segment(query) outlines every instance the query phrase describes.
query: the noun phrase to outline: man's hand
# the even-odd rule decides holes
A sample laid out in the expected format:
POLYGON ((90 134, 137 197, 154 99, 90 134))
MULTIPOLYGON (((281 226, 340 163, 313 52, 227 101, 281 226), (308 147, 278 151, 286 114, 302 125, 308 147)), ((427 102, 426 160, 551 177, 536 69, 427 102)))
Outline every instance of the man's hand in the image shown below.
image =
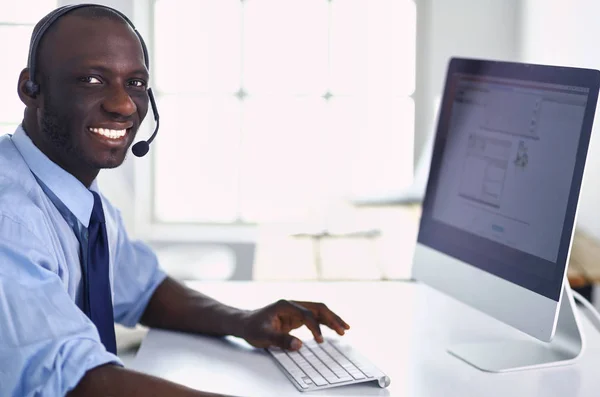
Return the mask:
POLYGON ((284 349, 299 350, 303 343, 297 338, 288 333, 304 325, 311 331, 315 339, 319 343, 323 341, 320 324, 326 325, 340 335, 344 335, 345 331, 349 329, 349 325, 322 303, 280 300, 261 309, 248 312, 243 319, 244 324, 242 337, 254 347, 263 348, 271 346, 276 346, 284 349))

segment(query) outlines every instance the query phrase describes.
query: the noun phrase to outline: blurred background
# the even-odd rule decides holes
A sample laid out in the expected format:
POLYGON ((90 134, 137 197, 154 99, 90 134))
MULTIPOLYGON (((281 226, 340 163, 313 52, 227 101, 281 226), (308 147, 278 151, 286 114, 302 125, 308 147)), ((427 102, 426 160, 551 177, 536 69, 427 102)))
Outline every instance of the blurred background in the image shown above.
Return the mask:
MULTIPOLYGON (((98 0, 128 15, 146 40, 151 56, 151 82, 161 117, 161 128, 148 156, 140 159, 130 155, 122 167, 101 173, 99 186, 119 209, 131 234, 155 247, 165 269, 179 279, 279 280, 284 279, 408 279, 418 217, 418 195, 426 178, 428 156, 448 59, 459 56, 600 68, 600 53, 598 49, 600 2, 588 0, 268 0, 98 0)), ((57 0, 0 0, 0 134, 12 133, 21 120, 23 108, 16 93, 18 74, 26 64, 30 34, 36 22, 55 7, 76 2, 57 0)), ((594 206, 600 201, 600 147, 593 137, 577 226, 593 236, 600 237, 600 214, 594 206)), ((155 126, 149 116, 137 136, 147 138, 155 126)))

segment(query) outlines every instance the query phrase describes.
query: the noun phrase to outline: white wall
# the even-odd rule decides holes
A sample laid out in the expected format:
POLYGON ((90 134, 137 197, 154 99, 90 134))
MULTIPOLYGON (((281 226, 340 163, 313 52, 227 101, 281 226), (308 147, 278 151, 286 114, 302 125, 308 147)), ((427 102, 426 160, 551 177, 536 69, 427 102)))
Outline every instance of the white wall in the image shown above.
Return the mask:
POLYGON ((88 3, 92 3, 104 5, 112 7, 127 15, 129 19, 133 14, 134 7, 133 0, 97 0, 92 2, 84 1, 62 0, 58 0, 58 6, 61 6, 71 4, 88 3))
MULTIPOLYGON (((572 0, 567 2, 563 0, 524 0, 522 13, 522 35, 521 58, 525 62, 552 64, 600 69, 600 51, 599 47, 600 29, 600 2, 596 0, 572 0)), ((600 238, 600 212, 598 208, 600 201, 600 185, 597 181, 600 176, 600 140, 597 136, 600 130, 600 121, 597 116, 588 154, 584 184, 581 194, 577 226, 600 238)))
POLYGON ((417 38, 417 73, 416 116, 415 156, 417 160, 428 135, 433 133, 435 120, 434 109, 435 100, 441 95, 448 61, 453 56, 493 59, 512 61, 518 58, 520 51, 520 0, 416 0, 418 17, 417 38))

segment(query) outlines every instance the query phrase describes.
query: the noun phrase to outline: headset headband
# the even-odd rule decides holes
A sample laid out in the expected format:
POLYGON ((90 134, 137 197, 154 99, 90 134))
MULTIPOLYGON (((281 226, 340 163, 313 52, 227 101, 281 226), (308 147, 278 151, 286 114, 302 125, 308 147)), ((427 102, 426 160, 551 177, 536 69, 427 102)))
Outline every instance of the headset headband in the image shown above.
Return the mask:
POLYGON ((145 65, 149 70, 149 59, 147 49, 144 40, 131 21, 124 14, 119 11, 107 6, 95 4, 78 4, 74 5, 67 5, 56 9, 50 13, 48 19, 43 24, 32 39, 28 58, 29 80, 35 83, 37 52, 39 43, 46 32, 52 25, 53 23, 66 14, 77 9, 88 7, 92 7, 103 8, 112 11, 126 21, 129 26, 134 30, 141 44, 143 52, 145 65))

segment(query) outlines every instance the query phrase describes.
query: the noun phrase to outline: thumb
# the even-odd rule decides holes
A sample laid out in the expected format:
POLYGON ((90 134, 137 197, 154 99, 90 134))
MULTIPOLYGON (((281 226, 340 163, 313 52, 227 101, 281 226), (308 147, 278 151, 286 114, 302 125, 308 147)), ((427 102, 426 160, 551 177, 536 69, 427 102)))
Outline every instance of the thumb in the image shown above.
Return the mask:
POLYGON ((288 350, 297 350, 301 348, 302 344, 301 340, 289 334, 285 333, 271 333, 268 338, 271 344, 280 348, 288 350))

